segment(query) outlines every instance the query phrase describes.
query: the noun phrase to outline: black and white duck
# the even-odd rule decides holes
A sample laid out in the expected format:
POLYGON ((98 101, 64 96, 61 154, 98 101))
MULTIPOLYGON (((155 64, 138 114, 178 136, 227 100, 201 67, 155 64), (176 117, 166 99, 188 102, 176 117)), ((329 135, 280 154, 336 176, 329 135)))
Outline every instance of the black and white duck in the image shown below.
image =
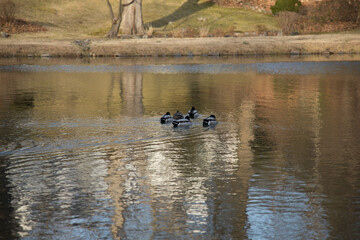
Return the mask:
POLYGON ((210 116, 204 119, 203 121, 203 125, 204 127, 215 126, 218 122, 217 123, 215 115, 210 115, 210 116))
POLYGON ((188 111, 188 116, 189 114, 190 118, 196 118, 200 115, 199 114, 195 108, 196 107, 192 107, 191 110, 188 111))
POLYGON ((160 118, 160 122, 163 124, 172 122, 173 120, 173 118, 170 114, 170 112, 168 112, 160 118))
POLYGON ((181 119, 175 120, 172 122, 173 126, 173 127, 186 126, 190 126, 192 124, 190 120, 190 117, 187 115, 185 118, 181 119))

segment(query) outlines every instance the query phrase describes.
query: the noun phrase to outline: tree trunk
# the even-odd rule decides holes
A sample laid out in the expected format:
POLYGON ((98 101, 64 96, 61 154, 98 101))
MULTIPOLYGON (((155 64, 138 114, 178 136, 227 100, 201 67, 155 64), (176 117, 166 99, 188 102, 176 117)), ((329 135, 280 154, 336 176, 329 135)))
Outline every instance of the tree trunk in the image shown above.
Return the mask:
POLYGON ((142 0, 124 0, 123 19, 123 20, 120 27, 122 32, 122 33, 131 35, 138 34, 144 34, 144 29, 142 15, 142 0))
POLYGON ((109 31, 106 36, 107 37, 114 38, 118 36, 120 25, 122 21, 122 15, 123 7, 122 0, 119 0, 119 5, 118 14, 116 18, 114 15, 113 10, 109 0, 106 0, 109 10, 111 21, 112 19, 112 25, 109 31))
POLYGON ((360 25, 360 0, 358 0, 356 1, 357 5, 357 14, 358 12, 356 23, 358 25, 360 25))
POLYGON ((106 37, 113 38, 117 37, 118 35, 121 22, 121 20, 119 19, 115 19, 113 22, 111 27, 109 31, 106 36, 106 37))

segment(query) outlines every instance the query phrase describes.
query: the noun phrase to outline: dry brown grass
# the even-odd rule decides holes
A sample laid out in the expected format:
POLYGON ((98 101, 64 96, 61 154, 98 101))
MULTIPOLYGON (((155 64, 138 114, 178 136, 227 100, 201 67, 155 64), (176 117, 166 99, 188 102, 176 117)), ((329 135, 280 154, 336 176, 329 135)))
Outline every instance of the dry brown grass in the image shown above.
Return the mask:
POLYGON ((16 6, 12 0, 2 0, 0 3, 0 30, 7 33, 12 33, 10 34, 16 33, 33 32, 46 31, 46 29, 36 24, 22 20, 23 19, 17 19, 15 16, 16 10, 16 6))
POLYGON ((256 30, 259 32, 264 32, 268 31, 268 29, 265 25, 261 24, 257 24, 259 25, 256 25, 256 30))
POLYGON ((281 12, 278 17, 280 25, 284 34, 287 35, 297 32, 302 34, 330 32, 336 32, 353 29, 359 26, 356 23, 357 16, 356 7, 348 2, 347 0, 325 0, 310 5, 304 6, 301 10, 299 14, 292 12, 281 12))
POLYGON ((320 2, 315 2, 315 3, 307 6, 306 8, 307 14, 313 22, 323 23, 342 22, 355 22, 357 17, 356 6, 352 4, 347 0, 324 0, 320 2))
POLYGON ((221 28, 217 28, 215 29, 211 32, 213 36, 214 35, 216 37, 221 37, 225 36, 225 30, 221 28))
POLYGON ((13 34, 14 33, 38 32, 42 32, 47 31, 47 29, 36 24, 30 23, 23 20, 17 19, 14 20, 10 22, 0 22, 0 27, 1 31, 13 34))
POLYGON ((184 34, 185 29, 183 28, 174 28, 176 29, 172 29, 170 35, 173 37, 177 38, 181 38, 185 35, 184 34))
POLYGON ((192 38, 200 36, 199 35, 199 34, 197 30, 193 28, 189 27, 188 27, 184 29, 184 37, 192 38))
POLYGON ((222 28, 217 28, 213 30, 212 30, 210 34, 214 36, 214 37, 218 37, 233 36, 234 34, 235 28, 232 26, 226 29, 222 28))
POLYGON ((171 36, 175 38, 185 38, 183 37, 190 38, 194 38, 199 36, 199 32, 195 29, 190 27, 185 27, 187 28, 176 28, 172 30, 171 31, 171 36))
POLYGON ((202 25, 201 27, 200 25, 199 31, 199 35, 200 37, 204 37, 208 36, 210 31, 210 27, 208 26, 202 25))
POLYGON ((280 12, 278 15, 279 21, 282 28, 282 30, 283 34, 288 35, 295 33, 299 33, 303 32, 304 26, 304 16, 294 12, 280 12))
POLYGON ((15 4, 10 0, 1 0, 0 5, 0 22, 11 22, 15 20, 15 16, 16 8, 15 4))
POLYGON ((145 28, 146 35, 149 37, 152 37, 154 33, 154 29, 151 24, 146 27, 145 28))

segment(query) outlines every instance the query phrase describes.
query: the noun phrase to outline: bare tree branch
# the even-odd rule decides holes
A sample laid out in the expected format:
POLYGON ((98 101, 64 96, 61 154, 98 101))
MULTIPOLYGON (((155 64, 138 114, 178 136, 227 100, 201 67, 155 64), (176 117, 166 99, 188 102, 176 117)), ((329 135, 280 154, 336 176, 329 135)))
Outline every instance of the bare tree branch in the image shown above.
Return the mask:
MULTIPOLYGON (((114 12, 112 6, 110 2, 110 0, 106 0, 107 5, 108 5, 110 16, 112 21, 112 25, 109 31, 106 35, 106 37, 114 38, 117 37, 120 29, 120 25, 122 24, 123 20, 124 7, 129 6, 137 1, 135 0, 130 0, 130 2, 123 4, 123 0, 119 0, 119 6, 118 11, 116 14, 116 16, 114 16, 114 12)), ((142 21, 142 16, 141 19, 141 27, 143 30, 142 21)), ((142 29, 141 31, 137 31, 139 32, 143 31, 142 29)), ((132 24, 135 25, 135 22, 132 24)), ((135 21, 134 19, 131 20, 135 21)))
POLYGON ((118 16, 118 20, 119 18, 121 23, 123 9, 123 5, 122 0, 119 0, 119 5, 118 16))
POLYGON ((110 0, 106 0, 109 10, 110 13, 111 21, 114 21, 114 15, 112 7, 110 2, 108 1, 110 0))
POLYGON ((134 3, 135 1, 136 0, 132 0, 132 1, 126 4, 123 4, 124 7, 128 6, 134 3))
POLYGON ((109 8, 110 14, 112 18, 112 24, 111 28, 107 34, 106 37, 108 37, 112 38, 117 37, 117 36, 119 32, 120 25, 122 21, 122 15, 123 9, 122 4, 122 0, 119 0, 119 11, 117 16, 115 19, 114 15, 111 4, 110 4, 109 0, 106 0, 107 3, 109 8))
POLYGON ((356 21, 357 24, 360 25, 360 0, 358 0, 354 3, 358 3, 356 4, 357 6, 357 13, 358 13, 356 21))

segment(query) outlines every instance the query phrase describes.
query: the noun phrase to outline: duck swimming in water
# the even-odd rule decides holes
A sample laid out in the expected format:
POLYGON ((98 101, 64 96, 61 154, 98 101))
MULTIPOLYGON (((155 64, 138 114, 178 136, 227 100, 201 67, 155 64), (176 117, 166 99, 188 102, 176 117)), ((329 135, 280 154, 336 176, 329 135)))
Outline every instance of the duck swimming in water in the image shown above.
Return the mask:
POLYGON ((174 120, 173 123, 172 121, 173 127, 184 126, 190 126, 192 124, 190 120, 190 118, 191 117, 187 116, 183 119, 174 120))
POLYGON ((160 118, 160 122, 163 124, 172 122, 173 121, 173 117, 171 116, 169 112, 168 112, 160 118))
POLYGON ((197 118, 199 115, 197 111, 193 106, 191 109, 191 110, 188 111, 188 116, 189 114, 190 118, 197 118))
POLYGON ((204 127, 215 126, 218 122, 217 123, 215 115, 210 115, 210 116, 204 119, 203 121, 203 125, 204 127))
POLYGON ((178 111, 173 115, 173 119, 175 120, 179 119, 183 119, 184 118, 183 114, 178 111))

